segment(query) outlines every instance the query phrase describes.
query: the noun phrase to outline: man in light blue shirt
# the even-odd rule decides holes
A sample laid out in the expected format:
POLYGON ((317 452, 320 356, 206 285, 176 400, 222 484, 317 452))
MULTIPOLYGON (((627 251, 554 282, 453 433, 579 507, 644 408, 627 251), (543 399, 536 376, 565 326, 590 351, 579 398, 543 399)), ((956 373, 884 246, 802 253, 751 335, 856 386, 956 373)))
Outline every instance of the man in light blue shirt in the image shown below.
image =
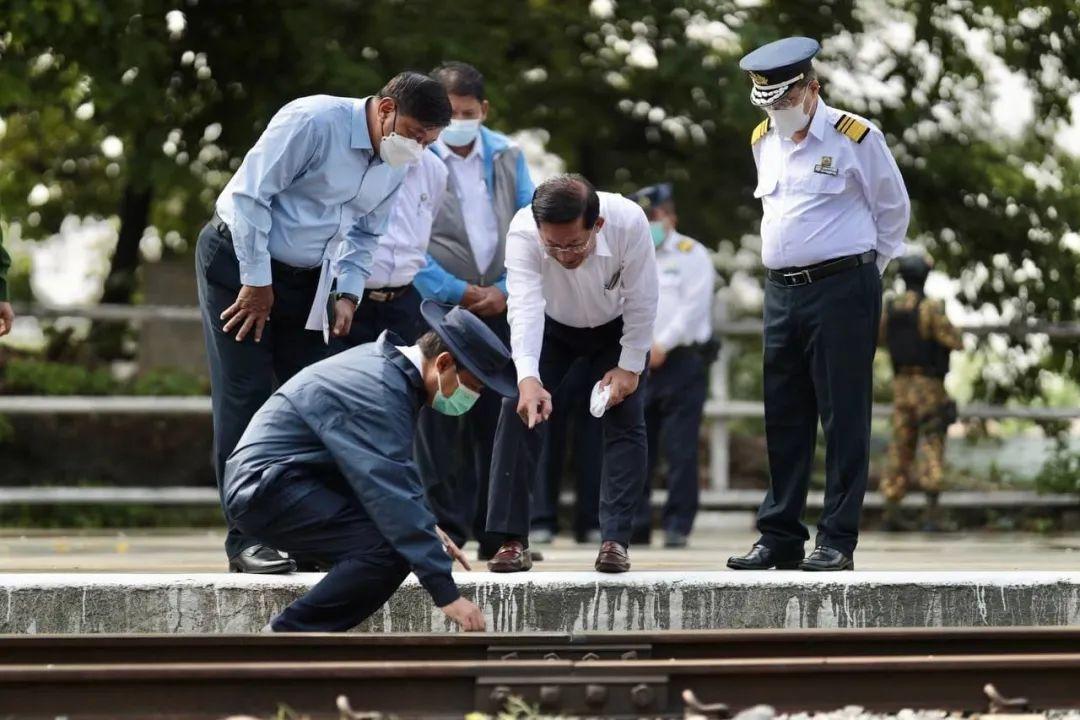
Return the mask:
MULTIPOLYGON (((442 85, 422 74, 406 72, 394 77, 376 96, 360 99, 325 96, 304 97, 288 104, 275 115, 217 201, 215 215, 200 233, 197 248, 197 280, 210 367, 214 433, 214 466, 220 488, 225 462, 253 415, 274 389, 301 369, 325 357, 330 325, 327 309, 334 282, 334 335, 347 335, 379 235, 384 232, 395 193, 408 165, 416 160, 449 121, 452 110, 442 85)), ((270 573, 291 571, 295 564, 230 527, 226 545, 232 571, 270 573)))

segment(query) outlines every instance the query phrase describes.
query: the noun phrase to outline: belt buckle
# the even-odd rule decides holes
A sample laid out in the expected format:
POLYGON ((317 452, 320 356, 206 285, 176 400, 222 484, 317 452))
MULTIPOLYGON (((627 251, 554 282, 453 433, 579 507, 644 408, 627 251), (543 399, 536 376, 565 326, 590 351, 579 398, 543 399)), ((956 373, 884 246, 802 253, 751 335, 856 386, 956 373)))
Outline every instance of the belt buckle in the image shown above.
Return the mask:
POLYGON ((813 281, 809 270, 805 269, 792 273, 785 273, 783 276, 785 280, 785 284, 791 287, 812 283, 813 281))
POLYGON ((381 290, 372 290, 368 292, 368 298, 376 302, 385 302, 391 299, 392 293, 381 290))

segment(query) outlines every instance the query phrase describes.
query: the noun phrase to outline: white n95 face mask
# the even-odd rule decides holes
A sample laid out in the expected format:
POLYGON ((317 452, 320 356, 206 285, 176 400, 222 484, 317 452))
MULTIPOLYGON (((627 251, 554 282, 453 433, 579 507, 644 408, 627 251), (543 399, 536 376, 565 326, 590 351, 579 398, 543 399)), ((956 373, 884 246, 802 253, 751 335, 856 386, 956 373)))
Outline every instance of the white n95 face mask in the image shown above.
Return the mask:
POLYGON ((765 109, 772 123, 781 137, 790 138, 796 133, 804 129, 809 124, 810 116, 804 109, 802 101, 791 107, 772 109, 765 109))
POLYGON ((380 144, 379 153, 381 159, 393 168, 397 168, 416 163, 420 158, 424 148, 416 140, 399 135, 394 131, 390 135, 383 137, 380 144))

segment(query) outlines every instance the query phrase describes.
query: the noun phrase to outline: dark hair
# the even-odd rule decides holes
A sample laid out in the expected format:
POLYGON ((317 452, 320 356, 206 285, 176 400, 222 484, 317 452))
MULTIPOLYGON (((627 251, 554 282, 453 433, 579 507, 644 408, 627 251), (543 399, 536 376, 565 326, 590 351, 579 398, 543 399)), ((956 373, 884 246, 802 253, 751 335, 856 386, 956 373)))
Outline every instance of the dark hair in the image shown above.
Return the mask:
POLYGON ((444 352, 449 352, 449 348, 435 331, 428 331, 418 339, 416 343, 425 359, 431 360, 437 357, 444 352))
POLYGON ((432 71, 431 76, 442 84, 448 94, 473 97, 482 102, 485 98, 485 87, 483 75, 473 66, 463 62, 453 61, 446 61, 432 71))
POLYGON ((560 174, 549 179, 537 186, 532 199, 532 213, 536 223, 565 224, 581 218, 586 229, 592 229, 599 215, 599 200, 596 190, 586 178, 579 174, 560 174))
POLYGON ((413 118, 426 127, 446 127, 450 122, 452 110, 446 91, 440 83, 428 76, 418 72, 406 71, 395 76, 380 90, 379 97, 388 97, 395 101, 400 113, 413 118))
POLYGON ((925 257, 915 254, 902 256, 898 264, 898 269, 907 289, 918 292, 922 290, 925 285, 928 275, 931 269, 931 265, 925 257))

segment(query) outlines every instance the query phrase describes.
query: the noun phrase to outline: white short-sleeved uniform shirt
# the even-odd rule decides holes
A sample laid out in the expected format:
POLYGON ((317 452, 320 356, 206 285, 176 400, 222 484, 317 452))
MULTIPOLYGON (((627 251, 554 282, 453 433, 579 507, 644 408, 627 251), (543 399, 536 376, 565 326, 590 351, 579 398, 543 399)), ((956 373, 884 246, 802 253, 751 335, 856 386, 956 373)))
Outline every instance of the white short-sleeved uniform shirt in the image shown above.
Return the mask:
POLYGON ((770 269, 800 268, 840 257, 876 250, 878 254, 878 268, 882 271, 889 260, 903 254, 911 206, 902 176, 881 132, 864 118, 829 107, 820 97, 806 137, 798 145, 789 138, 781 138, 767 120, 757 127, 752 138, 753 153, 759 175, 754 195, 762 201, 763 215, 761 226, 763 264, 770 269))
POLYGON ((656 250, 659 279, 659 300, 653 340, 667 352, 676 347, 706 343, 712 336, 712 307, 715 279, 715 271, 709 252, 701 243, 677 232, 671 232, 656 250))

